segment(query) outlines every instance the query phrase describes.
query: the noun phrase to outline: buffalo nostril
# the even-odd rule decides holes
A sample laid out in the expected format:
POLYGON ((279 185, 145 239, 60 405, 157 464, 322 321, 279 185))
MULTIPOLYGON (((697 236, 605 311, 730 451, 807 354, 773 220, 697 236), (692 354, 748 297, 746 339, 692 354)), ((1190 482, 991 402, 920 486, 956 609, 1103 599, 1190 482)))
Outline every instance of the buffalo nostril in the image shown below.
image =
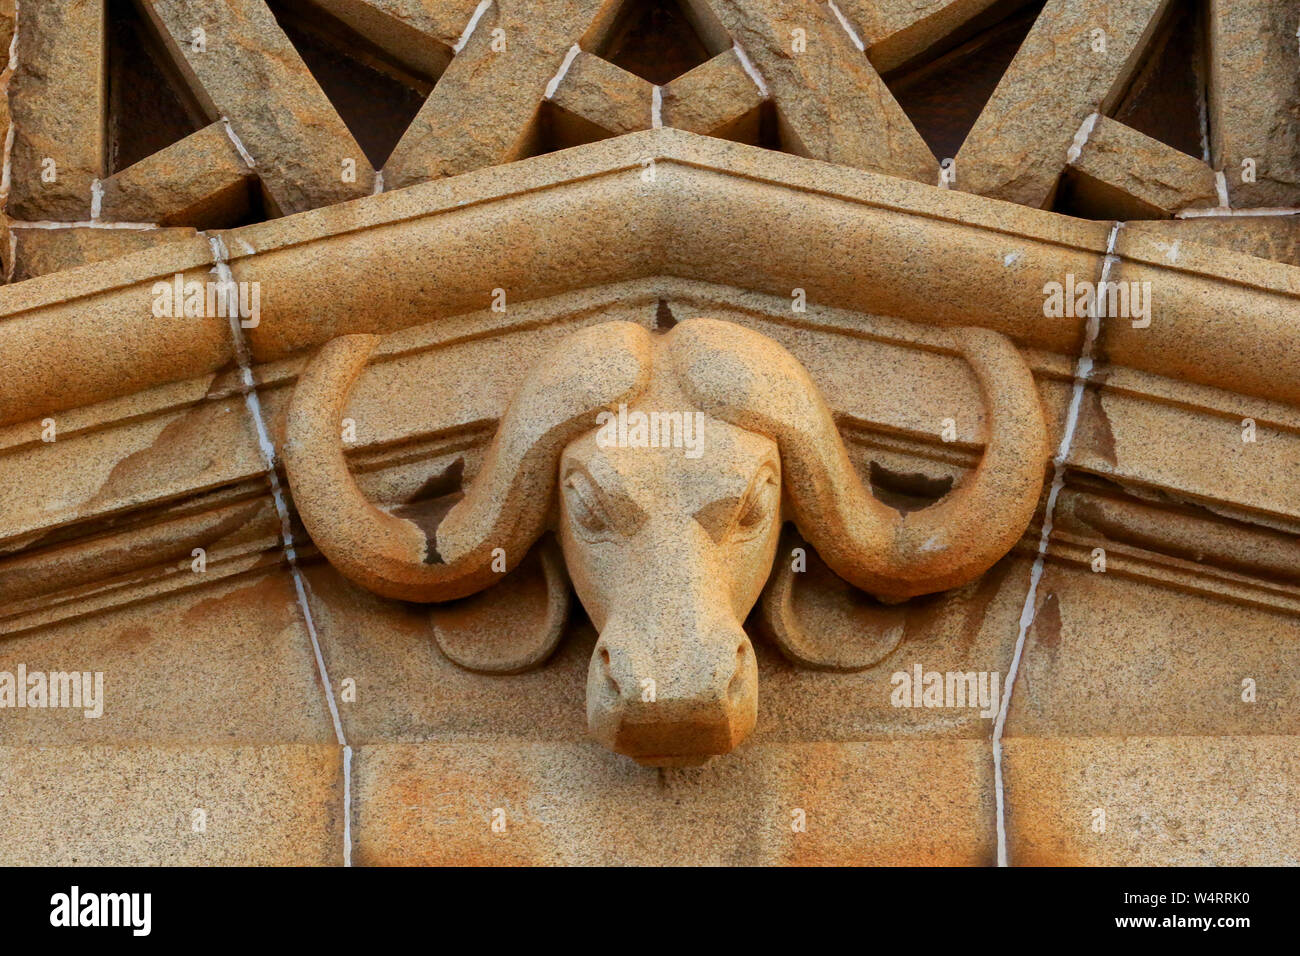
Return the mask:
POLYGON ((735 671, 729 682, 727 689, 728 700, 734 704, 738 702, 744 693, 745 671, 747 648, 745 644, 737 646, 735 671))
POLYGON ((616 697, 620 695, 621 689, 619 684, 612 675, 612 671, 610 655, 606 647, 601 646, 598 651, 602 667, 601 668, 609 689, 616 697))

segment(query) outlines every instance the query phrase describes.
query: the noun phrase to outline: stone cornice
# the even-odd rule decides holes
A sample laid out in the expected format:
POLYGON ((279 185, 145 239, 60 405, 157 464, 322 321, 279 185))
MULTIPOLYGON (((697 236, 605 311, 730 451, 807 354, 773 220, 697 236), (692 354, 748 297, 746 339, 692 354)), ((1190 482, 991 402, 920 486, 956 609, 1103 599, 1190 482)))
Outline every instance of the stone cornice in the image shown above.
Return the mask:
MULTIPOLYGON (((345 332, 386 332, 484 308, 499 287, 514 303, 577 288, 660 274, 780 295, 802 287, 811 303, 941 325, 979 325, 1009 334, 1020 345, 1073 355, 1080 345, 1083 320, 1043 318, 1043 285, 1071 275, 1094 283, 1101 275, 1110 226, 671 130, 659 129, 220 233, 235 280, 261 283, 262 323, 245 333, 256 362, 287 357, 345 332)), ((13 423, 216 371, 234 362, 234 346, 226 319, 160 319, 151 314, 153 284, 177 273, 206 282, 214 262, 210 243, 198 238, 0 288, 0 349, 6 368, 0 387, 0 424, 13 423)), ((1120 231, 1109 278, 1152 283, 1151 327, 1134 329, 1126 318, 1103 322, 1101 353, 1113 364, 1290 403, 1300 403, 1300 269, 1219 250, 1120 231)))

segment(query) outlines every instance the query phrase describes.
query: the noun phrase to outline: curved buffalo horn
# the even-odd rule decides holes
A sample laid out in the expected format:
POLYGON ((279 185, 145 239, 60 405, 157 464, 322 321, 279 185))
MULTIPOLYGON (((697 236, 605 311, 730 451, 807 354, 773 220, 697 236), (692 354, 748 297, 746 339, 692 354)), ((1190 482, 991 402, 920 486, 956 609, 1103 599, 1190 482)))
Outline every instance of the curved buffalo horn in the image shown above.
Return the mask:
POLYGON ((850 583, 882 599, 894 601, 958 586, 978 577, 1007 552, 1022 535, 1035 511, 1043 481, 1047 444, 1044 420, 1033 377, 1013 343, 996 332, 967 328, 950 330, 952 345, 972 366, 989 414, 990 434, 980 466, 959 487, 930 507, 902 515, 877 500, 863 484, 851 463, 830 411, 806 370, 788 351, 764 336, 728 322, 699 319, 675 327, 671 361, 689 396, 705 411, 738 426, 768 435, 779 444, 791 517, 830 568, 850 583))
POLYGON ((629 322, 611 322, 581 330, 569 337, 570 347, 552 350, 531 369, 505 413, 480 471, 463 498, 450 509, 430 537, 412 522, 384 512, 366 499, 348 470, 341 443, 340 423, 352 386, 379 340, 374 335, 346 335, 325 344, 300 375, 287 415, 284 460, 299 515, 318 548, 348 578, 388 598, 428 602, 452 600, 473 594, 493 582, 492 552, 503 548, 507 568, 514 569, 546 527, 556 482, 559 454, 572 439, 596 426, 595 414, 631 400, 649 384, 652 348, 648 331, 629 322))

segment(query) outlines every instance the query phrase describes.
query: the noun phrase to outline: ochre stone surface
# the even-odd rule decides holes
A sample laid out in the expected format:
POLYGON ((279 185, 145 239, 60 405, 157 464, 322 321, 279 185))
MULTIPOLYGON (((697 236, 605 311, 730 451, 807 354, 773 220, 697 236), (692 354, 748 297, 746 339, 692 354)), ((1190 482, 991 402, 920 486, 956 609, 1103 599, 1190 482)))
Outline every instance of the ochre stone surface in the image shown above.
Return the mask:
POLYGON ((1085 188, 1117 191, 1122 197, 1107 197, 1112 206, 1128 207, 1123 218, 1143 219, 1170 216, 1183 210, 1217 206, 1219 201, 1216 177, 1210 166, 1156 140, 1105 117, 1099 117, 1078 156, 1072 163, 1073 169, 1091 185, 1085 188))
POLYGON ((1300 78, 1295 67, 1300 4, 1297 0, 1210 0, 1209 27, 1217 41, 1211 44, 1209 122, 1216 165, 1224 170, 1234 207, 1300 206, 1300 78), (1253 181, 1248 181, 1244 164, 1253 165, 1253 181))
POLYGON ((1075 134, 1089 115, 1113 108, 1169 0, 1137 0, 1121 3, 1110 0, 1049 0, 956 156, 956 187, 962 189, 1027 205, 1043 206, 1049 203, 1075 134))
POLYGON ((6 154, 10 171, 8 208, 12 214, 28 220, 80 220, 90 218, 92 182, 101 175, 104 159, 105 53, 104 0, 70 0, 66 2, 18 4, 17 41, 8 61, 18 63, 8 82, 8 99, 13 141, 6 154))
POLYGON ((0 747, 0 823, 10 838, 0 856, 5 866, 140 866, 144 865, 301 866, 337 865, 342 862, 342 765, 340 748, 324 745, 127 746, 0 747), (195 831, 201 810, 202 832, 195 831))
POLYGON ((796 154, 929 183, 937 181, 938 163, 868 60, 856 49, 836 19, 823 5, 791 0, 717 0, 711 5, 767 83, 775 106, 784 148, 796 154))
POLYGON ((0 1, 0 261, 0 864, 1300 865, 1300 218, 1297 214, 1297 1, 1050 0, 1041 6, 973 0, 695 0, 671 5, 599 0, 142 0, 0 1), (700 452, 601 445, 593 412, 702 412, 700 452), (226 315, 204 294, 230 280, 257 314, 226 315), (198 314, 159 306, 178 281, 198 314), (938 109, 913 96, 918 81, 942 91, 938 109), (465 592, 420 588, 450 576, 465 592))
POLYGON ((261 178, 276 208, 287 214, 372 193, 374 174, 364 154, 265 5, 255 0, 148 0, 141 4, 160 34, 177 69, 193 83, 194 92, 214 120, 222 116, 262 170, 261 178), (196 28, 205 31, 204 51, 196 50, 193 33, 196 28), (279 108, 268 108, 266 90, 274 90, 279 108), (351 163, 351 179, 344 175, 351 163))
POLYGON ((695 769, 659 771, 631 764, 590 744, 484 745, 467 742, 450 745, 392 744, 359 748, 357 756, 357 862, 369 865, 610 865, 891 865, 905 860, 916 865, 988 865, 994 858, 993 837, 986 825, 992 795, 986 744, 962 741, 879 741, 846 745, 819 743, 754 746, 730 760, 695 769), (961 781, 936 794, 933 781, 939 777, 961 781), (806 830, 793 830, 798 819, 806 830))

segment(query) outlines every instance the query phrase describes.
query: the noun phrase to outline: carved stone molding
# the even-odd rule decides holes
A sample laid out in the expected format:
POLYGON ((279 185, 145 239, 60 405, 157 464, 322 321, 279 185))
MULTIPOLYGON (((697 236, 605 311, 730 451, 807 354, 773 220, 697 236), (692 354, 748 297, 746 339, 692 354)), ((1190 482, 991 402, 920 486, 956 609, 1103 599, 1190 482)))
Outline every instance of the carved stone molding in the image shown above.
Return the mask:
MULTIPOLYGON (((486 307, 499 287, 521 302, 577 287, 665 274, 780 295, 801 287, 811 303, 939 325, 976 325, 1002 332, 1021 345, 1073 355, 1082 340, 1084 318, 1044 319, 1044 286, 1070 275, 1096 282, 1106 258, 1109 226, 811 161, 662 128, 563 153, 218 233, 234 281, 261 283, 263 320, 245 333, 256 361, 275 361, 344 334, 387 332, 486 307), (996 284, 998 296, 972 294, 996 284)), ((155 283, 174 279, 206 281, 215 261, 211 243, 196 238, 0 289, 0 348, 11 360, 0 390, 0 423, 10 423, 219 369, 233 362, 235 346, 225 320, 155 317, 155 283), (48 356, 41 345, 56 339, 62 346, 48 356)), ((1108 322, 1099 346, 1112 363, 1258 396, 1300 401, 1300 338, 1294 318, 1300 286, 1293 267, 1122 229, 1112 252, 1111 281, 1150 282, 1159 292, 1158 315, 1146 329, 1108 322)))

